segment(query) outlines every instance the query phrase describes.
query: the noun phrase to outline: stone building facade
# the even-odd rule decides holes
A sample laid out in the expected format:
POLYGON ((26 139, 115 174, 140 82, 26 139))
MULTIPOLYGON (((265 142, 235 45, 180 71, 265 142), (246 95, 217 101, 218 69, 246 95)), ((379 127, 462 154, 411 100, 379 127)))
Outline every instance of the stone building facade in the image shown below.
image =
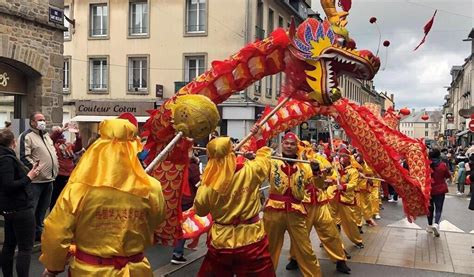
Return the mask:
POLYGON ((2 80, 0 84, 0 113, 6 121, 22 122, 20 130, 28 127, 23 119, 27 119, 32 112, 39 111, 45 115, 48 124, 62 124, 63 94, 62 88, 63 68, 63 33, 65 29, 62 24, 63 0, 0 0, 0 73, 2 80))

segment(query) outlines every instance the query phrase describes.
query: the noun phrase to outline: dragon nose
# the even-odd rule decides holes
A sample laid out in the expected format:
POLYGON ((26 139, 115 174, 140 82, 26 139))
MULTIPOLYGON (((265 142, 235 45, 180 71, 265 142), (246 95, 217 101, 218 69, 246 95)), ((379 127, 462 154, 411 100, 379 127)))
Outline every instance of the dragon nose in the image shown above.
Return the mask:
POLYGON ((371 51, 365 50, 361 50, 360 53, 361 57, 362 57, 370 61, 374 68, 377 69, 380 67, 380 58, 374 55, 371 51))

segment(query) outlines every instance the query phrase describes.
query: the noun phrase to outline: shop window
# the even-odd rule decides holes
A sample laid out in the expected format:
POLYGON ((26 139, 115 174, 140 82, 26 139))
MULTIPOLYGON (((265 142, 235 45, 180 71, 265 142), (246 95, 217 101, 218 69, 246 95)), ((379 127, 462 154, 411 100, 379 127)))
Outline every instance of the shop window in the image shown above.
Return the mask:
POLYGON ((184 80, 185 82, 189 82, 191 81, 200 75, 204 73, 206 67, 205 66, 205 55, 199 55, 195 56, 185 56, 185 71, 184 80))
POLYGON ((207 0, 186 0, 186 25, 185 27, 186 33, 205 33, 207 29, 207 0))
POLYGON ((90 36, 93 37, 106 37, 108 34, 108 8, 107 4, 92 4, 90 7, 90 36))
POLYGON ((129 35, 132 36, 145 36, 149 34, 149 20, 148 1, 134 1, 130 2, 129 11, 129 20, 130 18, 129 35))
POLYGON ((89 91, 106 91, 108 87, 108 65, 107 58, 91 58, 89 63, 90 79, 89 87, 89 91))
POLYGON ((137 92, 141 91, 142 92, 148 90, 148 61, 147 57, 130 57, 128 60, 128 90, 137 92))

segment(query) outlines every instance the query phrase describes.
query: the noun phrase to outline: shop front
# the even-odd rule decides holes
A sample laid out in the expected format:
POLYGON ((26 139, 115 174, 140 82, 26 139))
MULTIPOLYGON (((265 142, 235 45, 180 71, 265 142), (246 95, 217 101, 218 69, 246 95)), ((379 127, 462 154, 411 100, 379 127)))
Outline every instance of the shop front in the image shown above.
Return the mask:
POLYGON ((149 117, 147 111, 155 109, 155 102, 143 102, 121 101, 75 101, 75 116, 71 118, 70 122, 78 122, 80 133, 86 146, 98 135, 99 123, 105 119, 116 118, 121 114, 127 112, 132 114, 136 117, 139 124, 139 131, 141 132, 144 124, 149 117))

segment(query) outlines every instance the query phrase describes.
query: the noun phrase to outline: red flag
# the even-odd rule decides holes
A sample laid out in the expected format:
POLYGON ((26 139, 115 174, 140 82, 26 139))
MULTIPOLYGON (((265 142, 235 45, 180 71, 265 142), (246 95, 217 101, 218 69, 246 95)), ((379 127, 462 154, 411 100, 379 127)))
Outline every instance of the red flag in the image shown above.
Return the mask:
POLYGON ((424 29, 424 36, 419 44, 414 50, 415 51, 424 43, 427 36, 431 29, 434 22, 434 19, 437 12, 437 10, 436 9, 431 19, 425 24, 424 29))

